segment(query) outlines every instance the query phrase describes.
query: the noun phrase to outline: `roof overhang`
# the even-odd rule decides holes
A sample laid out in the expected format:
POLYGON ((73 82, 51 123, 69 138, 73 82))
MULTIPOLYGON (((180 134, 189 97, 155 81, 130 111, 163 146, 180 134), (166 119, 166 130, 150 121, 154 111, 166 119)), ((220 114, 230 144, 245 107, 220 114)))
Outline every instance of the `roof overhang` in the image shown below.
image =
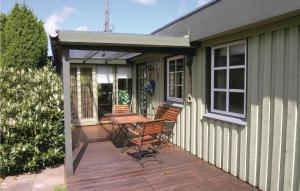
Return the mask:
POLYGON ((249 1, 233 0, 211 0, 210 2, 186 15, 158 29, 151 33, 157 35, 182 36, 186 34, 190 34, 190 42, 198 41, 202 42, 205 40, 221 36, 225 34, 232 34, 233 32, 242 31, 246 29, 252 28, 273 22, 276 22, 283 19, 293 17, 300 14, 300 0, 253 0, 249 1))
POLYGON ((188 37, 174 37, 151 35, 127 34, 112 33, 94 32, 68 31, 63 31, 59 32, 57 37, 51 37, 51 44, 58 44, 64 48, 82 50, 102 50, 111 51, 126 52, 149 53, 170 53, 191 55, 195 55, 195 48, 191 47, 190 42, 188 37))
POLYGON ((168 54, 191 55, 196 55, 196 48, 191 46, 190 42, 188 37, 175 37, 152 35, 128 34, 113 33, 93 32, 71 31, 59 31, 57 37, 50 37, 51 41, 51 46, 53 54, 54 60, 56 64, 60 63, 61 59, 61 53, 62 49, 74 50, 91 51, 90 53, 80 59, 76 58, 76 63, 84 63, 88 60, 90 63, 93 56, 97 55, 97 52, 93 53, 92 51, 101 51, 121 52, 128 53, 129 56, 120 55, 119 57, 116 57, 116 53, 114 58, 103 58, 103 62, 101 59, 94 60, 95 63, 111 63, 120 63, 119 59, 125 61, 131 58, 129 53, 147 53, 168 54))
POLYGON ((169 48, 171 47, 176 48, 180 47, 185 48, 190 48, 189 38, 185 37, 177 37, 159 36, 149 35, 129 34, 113 33, 91 32, 67 31, 63 31, 58 33, 58 37, 62 45, 76 45, 81 44, 79 45, 98 46, 115 46, 138 47, 162 47, 169 48))

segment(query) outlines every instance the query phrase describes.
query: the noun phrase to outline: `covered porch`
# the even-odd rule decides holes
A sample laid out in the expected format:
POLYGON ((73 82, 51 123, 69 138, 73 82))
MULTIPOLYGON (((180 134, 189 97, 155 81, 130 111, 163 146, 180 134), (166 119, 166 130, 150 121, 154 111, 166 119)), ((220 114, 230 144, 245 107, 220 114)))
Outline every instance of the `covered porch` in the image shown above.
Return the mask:
MULTIPOLYGON (((118 68, 126 66, 128 69, 134 64, 130 59, 143 54, 195 56, 196 52, 196 48, 191 46, 189 40, 189 36, 181 37, 175 37, 148 35, 126 34, 91 32, 67 31, 59 31, 57 37, 51 37, 51 44, 53 52, 54 62, 57 72, 61 74, 63 83, 64 97, 64 104, 65 148, 66 152, 65 164, 67 177, 73 175, 74 171, 74 160, 73 153, 72 126, 95 125, 99 123, 98 117, 100 113, 97 92, 97 88, 95 70, 101 69, 100 74, 103 74, 100 80, 112 81, 115 90, 116 79, 118 68), (84 101, 81 95, 74 97, 74 83, 77 88, 76 91, 80 94, 82 94, 83 87, 90 90, 86 92, 84 101), (112 77, 106 74, 109 66, 114 66, 112 77), (78 66, 82 68, 90 67, 88 72, 77 68, 74 71, 74 66, 78 66), (77 100, 79 103, 77 109, 72 105, 77 100), (87 87, 85 82, 83 83, 79 81, 89 81, 87 87), (84 76, 81 73, 90 74, 84 76), (74 109, 79 111, 74 113, 74 109), (72 82, 75 77, 75 83, 72 82), (88 123, 81 123, 83 121, 88 123), (88 109, 84 108, 88 106, 88 109)), ((136 106, 138 105, 137 94, 137 71, 132 70, 132 94, 130 104, 134 113, 144 114, 137 110, 136 106)), ((117 102, 113 102, 110 107, 112 107, 117 102)))

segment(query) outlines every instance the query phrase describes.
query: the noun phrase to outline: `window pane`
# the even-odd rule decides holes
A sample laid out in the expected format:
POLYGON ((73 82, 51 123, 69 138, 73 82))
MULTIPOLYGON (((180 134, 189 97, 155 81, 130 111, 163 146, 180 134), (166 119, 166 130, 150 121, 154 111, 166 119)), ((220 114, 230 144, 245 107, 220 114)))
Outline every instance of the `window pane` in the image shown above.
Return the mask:
POLYGON ((180 73, 176 73, 176 85, 183 85, 183 72, 178 72, 180 73))
POLYGON ((175 86, 169 86, 169 97, 175 97, 175 86))
POLYGON ((239 68, 241 69, 230 69, 229 72, 230 73, 229 76, 230 80, 229 81, 229 85, 230 89, 244 89, 244 82, 245 78, 244 80, 245 73, 243 68, 239 68))
POLYGON ((168 90, 168 96, 171 98, 183 98, 184 92, 183 88, 184 80, 184 58, 176 59, 172 58, 175 60, 169 60, 168 65, 169 65, 168 84, 169 85, 168 90))
POLYGON ((90 68, 81 68, 81 74, 80 78, 81 86, 81 112, 82 118, 93 118, 93 93, 92 74, 92 69, 90 68))
POLYGON ((177 86, 176 89, 176 98, 183 98, 183 86, 177 86))
POLYGON ((175 73, 169 73, 169 85, 171 86, 175 85, 175 73))
POLYGON ((169 72, 175 72, 175 60, 173 60, 169 62, 169 72))
POLYGON ((226 92, 222 92, 218 91, 219 92, 214 92, 214 109, 225 111, 226 111, 226 92))
POLYGON ((183 60, 184 59, 178 59, 177 62, 177 67, 176 71, 183 71, 183 65, 184 67, 183 60))
POLYGON ((227 48, 225 47, 226 48, 215 49, 215 55, 214 59, 215 59, 214 67, 223 67, 227 65, 226 63, 227 61, 227 48))
POLYGON ((72 119, 77 119, 78 117, 78 100, 77 83, 77 69, 75 68, 71 68, 70 71, 70 82, 71 88, 70 86, 71 96, 71 113, 72 119))
POLYGON ((232 112, 242 114, 244 114, 244 93, 230 92, 229 95, 229 111, 232 112))
POLYGON ((214 88, 224 88, 225 90, 226 86, 226 70, 215 70, 214 77, 214 88))
POLYGON ((243 65, 245 64, 245 44, 238 44, 240 45, 235 45, 230 47, 230 66, 243 65))

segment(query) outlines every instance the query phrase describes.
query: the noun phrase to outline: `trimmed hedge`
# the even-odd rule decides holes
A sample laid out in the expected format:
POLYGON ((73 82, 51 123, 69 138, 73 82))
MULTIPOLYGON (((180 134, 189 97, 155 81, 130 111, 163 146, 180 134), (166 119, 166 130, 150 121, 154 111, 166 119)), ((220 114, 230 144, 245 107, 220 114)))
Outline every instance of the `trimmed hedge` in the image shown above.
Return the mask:
POLYGON ((14 175, 19 173, 36 171, 45 167, 63 163, 64 157, 64 136, 63 119, 64 119, 62 107, 63 103, 62 96, 62 87, 60 79, 48 66, 41 69, 34 69, 22 70, 14 68, 0 67, 0 131, 1 135, 0 154, 0 176, 14 175))

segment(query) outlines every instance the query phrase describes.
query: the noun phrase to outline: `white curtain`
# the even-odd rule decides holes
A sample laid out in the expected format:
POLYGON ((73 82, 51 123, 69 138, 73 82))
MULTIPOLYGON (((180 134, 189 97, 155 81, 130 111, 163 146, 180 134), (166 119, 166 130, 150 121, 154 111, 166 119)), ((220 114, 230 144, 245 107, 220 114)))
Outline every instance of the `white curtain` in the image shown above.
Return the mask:
POLYGON ((97 66, 96 71, 96 79, 97 83, 113 83, 113 67, 111 66, 97 66))
POLYGON ((117 69, 117 79, 127 79, 132 78, 132 68, 128 66, 118 66, 117 69))

